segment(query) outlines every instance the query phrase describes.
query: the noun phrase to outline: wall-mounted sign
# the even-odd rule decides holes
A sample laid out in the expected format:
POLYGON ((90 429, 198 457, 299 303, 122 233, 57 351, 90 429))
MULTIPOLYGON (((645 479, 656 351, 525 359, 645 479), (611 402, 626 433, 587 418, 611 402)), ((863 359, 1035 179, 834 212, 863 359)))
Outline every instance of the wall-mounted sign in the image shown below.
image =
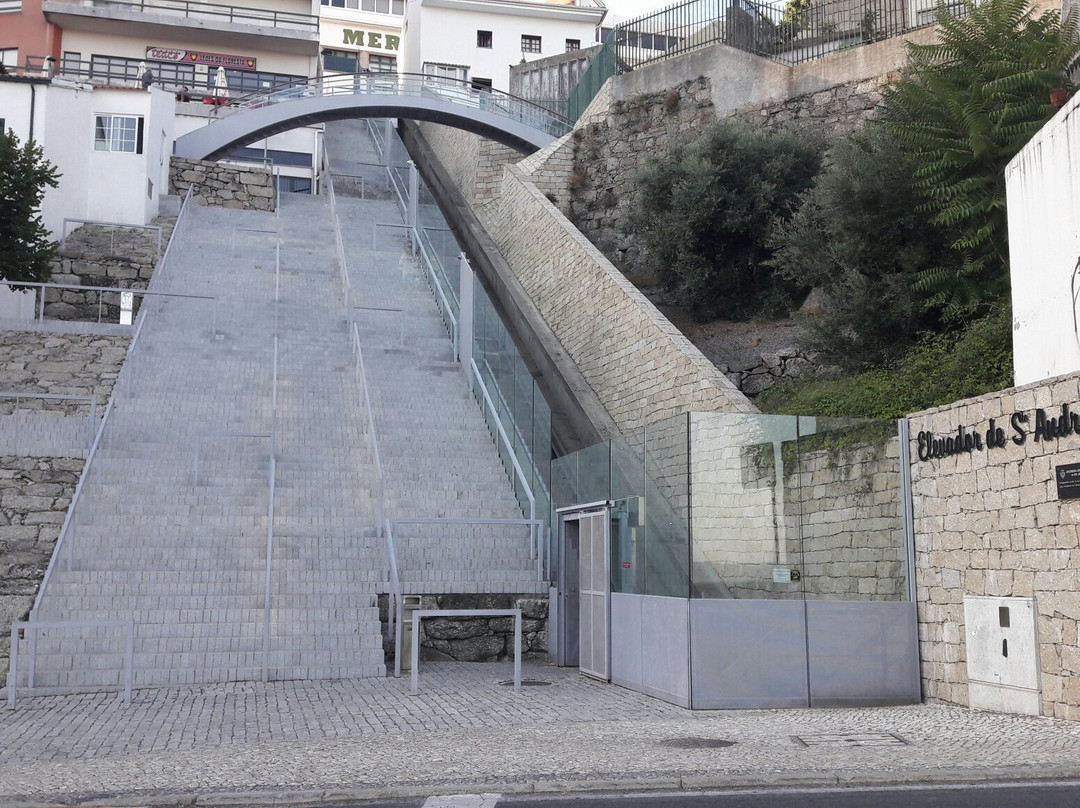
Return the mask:
POLYGON ((1055 477, 1059 499, 1080 499, 1080 464, 1063 464, 1055 468, 1055 477))
POLYGON ((398 51, 400 43, 400 36, 381 32, 350 29, 345 28, 343 32, 343 44, 361 47, 380 49, 390 51, 398 51))
POLYGON ((1080 435, 1080 413, 1072 412, 1069 404, 1063 404, 1059 415, 1050 416, 1044 408, 1034 410, 1034 425, 1026 412, 1014 412, 1008 419, 1008 426, 1003 426, 995 419, 990 419, 986 429, 957 427, 956 432, 946 436, 939 436, 929 431, 918 432, 917 439, 919 460, 924 461, 966 453, 1004 448, 1010 444, 1023 445, 1030 434, 1035 442, 1047 441, 1075 434, 1080 435))
POLYGON ((256 59, 251 57, 148 46, 146 50, 146 58, 160 61, 169 61, 216 67, 223 67, 231 69, 250 70, 256 70, 256 59))

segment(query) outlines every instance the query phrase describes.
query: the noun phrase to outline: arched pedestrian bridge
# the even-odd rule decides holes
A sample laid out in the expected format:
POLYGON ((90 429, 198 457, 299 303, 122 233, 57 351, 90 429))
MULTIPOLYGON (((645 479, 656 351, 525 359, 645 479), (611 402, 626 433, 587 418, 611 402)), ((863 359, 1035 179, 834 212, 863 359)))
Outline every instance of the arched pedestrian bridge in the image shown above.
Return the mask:
POLYGON ((324 76, 244 96, 214 108, 214 122, 175 139, 174 155, 192 159, 215 160, 254 141, 301 126, 333 120, 364 117, 413 119, 447 125, 476 133, 528 155, 570 131, 572 122, 541 106, 499 91, 475 88, 470 82, 418 74, 365 74, 324 76))

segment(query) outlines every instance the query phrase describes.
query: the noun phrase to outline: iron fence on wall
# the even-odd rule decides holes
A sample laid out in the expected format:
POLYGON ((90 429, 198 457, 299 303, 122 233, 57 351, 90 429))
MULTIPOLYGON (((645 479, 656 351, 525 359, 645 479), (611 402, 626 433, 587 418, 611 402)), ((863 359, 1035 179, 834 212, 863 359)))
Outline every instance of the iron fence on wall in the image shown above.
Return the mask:
MULTIPOLYGON (((936 0, 777 0, 768 3, 751 0, 686 0, 618 25, 609 32, 604 44, 570 95, 569 116, 576 120, 610 76, 715 44, 725 44, 784 64, 795 65, 905 33, 935 23, 936 0)), ((952 14, 963 15, 965 5, 958 0, 946 0, 946 7, 952 14)))

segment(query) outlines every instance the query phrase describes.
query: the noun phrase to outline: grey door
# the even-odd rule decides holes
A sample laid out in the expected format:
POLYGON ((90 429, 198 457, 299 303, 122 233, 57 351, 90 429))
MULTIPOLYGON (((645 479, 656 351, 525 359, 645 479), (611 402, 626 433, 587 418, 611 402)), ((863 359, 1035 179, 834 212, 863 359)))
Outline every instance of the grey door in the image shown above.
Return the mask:
POLYGON ((579 574, 578 563, 580 540, 579 520, 577 514, 565 516, 560 519, 558 603, 558 635, 556 664, 560 666, 577 666, 579 661, 579 574))
POLYGON ((605 680, 610 678, 609 610, 610 606, 609 539, 608 535, 609 517, 607 508, 603 510, 580 514, 578 518, 579 534, 579 669, 583 673, 605 680))

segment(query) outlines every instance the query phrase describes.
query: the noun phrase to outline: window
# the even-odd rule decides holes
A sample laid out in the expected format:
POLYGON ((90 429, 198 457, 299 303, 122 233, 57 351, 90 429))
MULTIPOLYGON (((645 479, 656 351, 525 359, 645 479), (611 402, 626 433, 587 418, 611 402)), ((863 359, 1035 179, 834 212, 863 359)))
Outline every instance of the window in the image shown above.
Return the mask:
POLYGON ((567 52, 580 51, 581 43, 579 39, 565 39, 565 51, 567 52))
POLYGON ((493 84, 492 79, 486 78, 474 77, 471 81, 472 89, 480 91, 491 91, 493 84))
POLYGON ((143 138, 143 119, 139 117, 108 115, 97 115, 95 126, 95 150, 142 154, 143 138))
POLYGON ((424 72, 425 75, 451 79, 463 80, 468 80, 468 67, 456 65, 452 65, 433 63, 424 63, 424 72))
POLYGON ((293 193, 312 194, 312 182, 311 178, 303 177, 295 177, 278 175, 276 179, 276 186, 279 193, 293 193))
POLYGON ((374 73, 397 73, 397 62, 396 57, 376 54, 370 54, 369 59, 369 70, 374 73))
POLYGON ((491 31, 477 30, 477 48, 491 49, 493 46, 493 36, 491 31))
POLYGON ((521 49, 523 53, 541 53, 541 36, 525 35, 524 33, 521 37, 521 49))

